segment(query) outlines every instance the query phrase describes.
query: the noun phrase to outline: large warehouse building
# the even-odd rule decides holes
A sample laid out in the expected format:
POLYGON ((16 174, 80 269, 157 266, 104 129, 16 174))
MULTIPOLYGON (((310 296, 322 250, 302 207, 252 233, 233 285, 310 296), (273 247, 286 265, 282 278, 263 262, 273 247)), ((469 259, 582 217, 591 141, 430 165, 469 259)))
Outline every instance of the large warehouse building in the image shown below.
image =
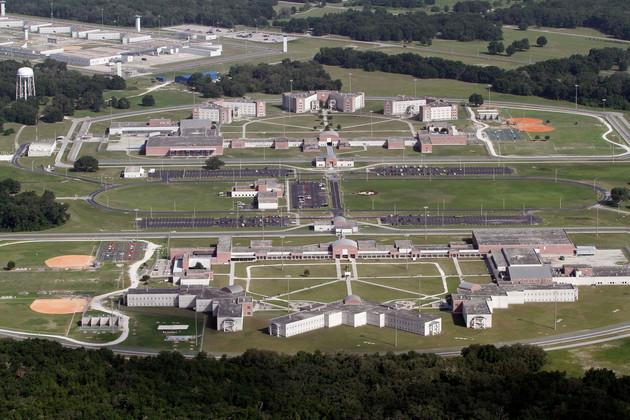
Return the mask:
POLYGON ((147 139, 145 146, 145 152, 146 156, 155 157, 195 157, 218 156, 223 155, 223 137, 221 136, 162 136, 156 136, 147 139))
POLYGON ((519 228, 511 229, 481 229, 473 231, 473 245, 478 249, 480 253, 485 254, 492 252, 499 252, 504 248, 533 248, 543 255, 573 255, 576 249, 564 230, 552 228, 542 229, 533 229, 519 228))

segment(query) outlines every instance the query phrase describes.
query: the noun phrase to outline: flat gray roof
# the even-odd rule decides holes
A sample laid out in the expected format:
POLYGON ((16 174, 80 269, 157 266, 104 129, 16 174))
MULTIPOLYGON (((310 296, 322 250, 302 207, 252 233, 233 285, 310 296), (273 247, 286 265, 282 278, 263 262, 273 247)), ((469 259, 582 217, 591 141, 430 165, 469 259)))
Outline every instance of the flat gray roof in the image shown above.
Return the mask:
POLYGON ((178 147, 217 147, 223 145, 223 137, 219 136, 205 136, 201 137, 189 136, 156 136, 147 139, 146 145, 149 147, 169 147, 173 148, 178 147))
POLYGON ((521 245, 526 246, 530 245, 533 247, 543 244, 553 244, 572 245, 572 243, 563 229, 546 228, 544 229, 515 229, 481 229, 473 231, 473 237, 478 245, 521 245))
POLYGON ((515 265, 533 265, 542 264, 539 257, 533 248, 523 247, 525 248, 506 248, 502 250, 505 257, 510 266, 515 265))

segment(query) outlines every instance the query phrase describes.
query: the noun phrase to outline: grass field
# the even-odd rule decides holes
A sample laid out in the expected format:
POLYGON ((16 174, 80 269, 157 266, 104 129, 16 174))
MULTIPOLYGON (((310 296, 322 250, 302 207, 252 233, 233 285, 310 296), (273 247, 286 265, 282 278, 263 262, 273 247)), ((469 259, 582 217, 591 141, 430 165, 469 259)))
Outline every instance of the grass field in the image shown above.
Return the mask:
POLYGON ((228 211, 234 209, 237 202, 251 204, 251 199, 247 198, 234 199, 229 197, 221 197, 218 193, 230 191, 233 183, 212 181, 214 182, 188 182, 164 184, 160 183, 148 183, 115 189, 101 194, 97 198, 97 202, 116 208, 162 211, 166 210, 197 211, 209 210, 216 211, 228 211))
POLYGON ((620 340, 598 345, 588 346, 575 349, 565 350, 560 350, 547 353, 547 362, 545 366, 545 370, 555 370, 566 371, 570 376, 579 377, 583 375, 585 371, 591 368, 602 368, 614 370, 618 375, 630 375, 630 339, 620 339, 620 340))
POLYGON ((482 208, 487 209, 558 208, 560 199, 564 208, 592 204, 597 198, 592 189, 580 186, 536 180, 461 180, 404 180, 374 179, 369 181, 347 180, 342 182, 343 196, 345 207, 355 211, 373 209, 378 210, 418 210, 427 205, 431 211, 438 205, 446 204, 446 210, 462 209, 469 210, 482 208), (358 195, 362 191, 376 191, 376 195, 370 196, 358 195))
POLYGON ((53 191, 57 197, 65 197, 77 195, 86 195, 98 188, 98 186, 87 182, 77 181, 70 181, 60 177, 56 177, 42 173, 34 173, 27 171, 18 169, 5 162, 0 163, 0 179, 11 178, 21 182, 22 191, 34 191, 40 194, 45 190, 53 191))
MULTIPOLYGON (((493 328, 489 330, 471 330, 453 322, 450 314, 426 310, 432 313, 441 314, 443 319, 443 332, 441 336, 423 337, 398 331, 398 347, 394 347, 396 331, 389 329, 380 329, 369 326, 359 328, 341 327, 320 330, 286 339, 279 339, 266 334, 267 319, 285 314, 281 312, 271 313, 261 313, 245 320, 245 331, 233 334, 223 334, 206 331, 204 351, 232 353, 250 348, 264 349, 292 353, 302 350, 311 351, 318 349, 325 352, 350 351, 350 352, 403 351, 411 349, 426 349, 509 341, 548 336, 626 321, 630 318, 630 290, 627 286, 616 287, 584 288, 580 289, 580 302, 558 304, 558 328, 556 332, 553 327, 554 311, 553 305, 542 303, 522 305, 513 305, 509 309, 495 310, 493 328)), ((369 296, 371 288, 358 289, 365 295, 369 296)), ((343 293, 343 287, 339 287, 337 294, 343 293)))
POLYGON ((94 242, 34 242, 30 243, 6 243, 0 245, 0 264, 9 261, 14 261, 17 268, 41 268, 45 267, 44 262, 48 259, 56 256, 65 255, 94 255, 100 243, 94 242))
MULTIPOLYGON (((591 117, 561 113, 546 112, 503 108, 502 113, 505 118, 534 118, 550 122, 545 124, 554 127, 555 131, 547 133, 523 133, 525 140, 502 142, 495 142, 498 151, 504 155, 611 155, 611 145, 602 139, 602 135, 607 132, 607 127, 600 121, 591 117), (546 135, 551 138, 547 141, 535 141, 535 136, 539 136, 540 140, 544 140, 546 135)), ((618 148, 617 153, 621 153, 622 149, 618 148)))
POLYGON ((599 163, 590 163, 577 165, 573 164, 531 164, 509 165, 516 169, 519 175, 524 176, 536 176, 555 177, 557 172, 558 178, 574 179, 590 183, 594 183, 610 189, 611 188, 624 185, 630 182, 630 164, 621 162, 615 162, 614 164, 608 163, 603 164, 599 163))

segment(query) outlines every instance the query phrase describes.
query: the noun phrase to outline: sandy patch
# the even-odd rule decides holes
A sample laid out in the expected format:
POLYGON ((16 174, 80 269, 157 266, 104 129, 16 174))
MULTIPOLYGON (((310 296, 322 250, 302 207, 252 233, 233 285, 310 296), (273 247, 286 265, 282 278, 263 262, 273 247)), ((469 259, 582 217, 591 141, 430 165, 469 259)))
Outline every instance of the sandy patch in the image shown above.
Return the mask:
POLYGON ((78 269, 89 268, 92 264, 95 258, 93 256, 85 255, 65 255, 51 258, 45 261, 45 265, 50 268, 63 268, 78 269))
POLYGON ((520 131, 524 132, 533 133, 546 133, 555 131, 554 127, 550 125, 545 125, 543 120, 535 118, 513 118, 507 122, 508 124, 513 126, 520 131))
POLYGON ((38 313, 51 314, 70 314, 83 311, 89 301, 84 298, 62 298, 60 299, 37 299, 30 305, 30 309, 38 313))

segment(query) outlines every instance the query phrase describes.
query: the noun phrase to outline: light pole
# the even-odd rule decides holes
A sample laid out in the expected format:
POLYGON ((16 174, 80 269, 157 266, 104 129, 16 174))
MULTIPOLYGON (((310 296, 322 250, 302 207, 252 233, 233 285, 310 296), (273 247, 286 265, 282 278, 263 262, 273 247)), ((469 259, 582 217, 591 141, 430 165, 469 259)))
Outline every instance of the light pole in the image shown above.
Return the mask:
POLYGON ((425 242, 427 238, 427 214, 428 206, 424 206, 424 224, 425 242))
POLYGON ((370 137, 373 137, 373 110, 370 110, 370 137))
POLYGON ((414 98, 417 97, 417 79, 413 79, 414 85, 414 98))
POLYGON ((349 92, 352 92, 352 73, 350 73, 352 72, 348 73, 349 77, 349 92))
POLYGON ((575 108, 577 111, 578 107, 578 91, 579 85, 577 84, 575 84, 575 108))
POLYGON ((605 112, 605 108, 607 99, 605 98, 603 98, 602 101, 602 108, 604 114, 605 112))
POLYGON ((491 90, 493 86, 492 84, 488 84, 487 86, 488 90, 488 104, 492 103, 491 102, 491 90))

